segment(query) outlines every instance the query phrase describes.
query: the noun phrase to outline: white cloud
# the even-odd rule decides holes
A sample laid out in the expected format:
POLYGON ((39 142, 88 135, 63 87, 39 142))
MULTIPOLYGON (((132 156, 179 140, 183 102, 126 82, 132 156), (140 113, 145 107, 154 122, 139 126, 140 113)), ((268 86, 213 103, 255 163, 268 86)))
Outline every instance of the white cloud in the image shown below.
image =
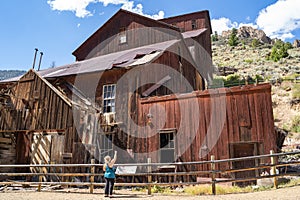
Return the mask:
POLYGON ((238 23, 236 22, 232 22, 230 19, 222 17, 223 18, 216 19, 212 19, 211 22, 213 34, 216 30, 219 35, 223 34, 222 33, 222 31, 232 30, 230 29, 234 28, 238 28, 238 23))
POLYGON ((277 2, 260 11, 259 15, 256 20, 258 27, 264 31, 269 37, 274 38, 279 38, 284 40, 293 38, 295 36, 291 32, 295 30, 300 28, 300 0, 278 0, 277 2))
POLYGON ((245 26, 249 26, 254 28, 257 29, 258 29, 258 26, 256 24, 250 23, 240 23, 238 26, 238 28, 245 26))
POLYGON ((283 40, 290 39, 296 37, 291 32, 297 29, 300 29, 300 0, 278 0, 277 2, 271 5, 260 11, 256 20, 255 23, 241 23, 233 22, 227 18, 212 19, 211 21, 213 32, 217 31, 219 35, 223 31, 230 30, 233 28, 238 28, 244 26, 250 26, 254 28, 263 30, 266 34, 268 36, 272 38, 278 38, 283 40))
POLYGON ((159 10, 158 14, 150 15, 144 14, 143 12, 143 8, 142 4, 138 4, 134 7, 134 1, 126 0, 48 0, 47 2, 50 6, 52 10, 65 11, 70 11, 75 12, 75 15, 80 18, 88 17, 93 15, 91 12, 87 10, 87 6, 93 3, 101 3, 105 6, 107 6, 110 4, 117 5, 121 5, 122 9, 124 9, 133 12, 149 17, 156 19, 160 19, 164 17, 164 12, 159 10))
POLYGON ((53 10, 64 11, 70 11, 75 12, 75 15, 82 18, 87 16, 91 16, 92 15, 90 11, 86 10, 86 8, 90 3, 94 3, 96 1, 94 0, 48 0, 47 2, 53 10))

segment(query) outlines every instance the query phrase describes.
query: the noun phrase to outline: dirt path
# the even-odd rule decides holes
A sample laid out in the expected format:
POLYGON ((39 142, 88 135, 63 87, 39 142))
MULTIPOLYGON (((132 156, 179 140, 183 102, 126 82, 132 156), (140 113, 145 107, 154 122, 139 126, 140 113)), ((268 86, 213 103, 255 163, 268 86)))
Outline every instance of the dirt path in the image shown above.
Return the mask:
MULTIPOLYGON (((145 195, 145 193, 140 193, 123 190, 117 190, 114 199, 122 199, 157 200, 166 200, 170 199, 175 200, 180 200, 184 199, 191 200, 278 200, 300 200, 300 186, 294 186, 296 187, 285 188, 274 190, 260 192, 240 194, 223 195, 211 196, 198 196, 176 195, 167 195, 155 194, 151 196, 145 195)), ((103 197, 103 190, 99 189, 96 189, 94 194, 89 194, 87 190, 58 191, 52 192, 46 192, 24 191, 12 191, 0 192, 0 199, 7 200, 16 200, 14 199, 23 200, 81 200, 89 200, 110 199, 103 197)))

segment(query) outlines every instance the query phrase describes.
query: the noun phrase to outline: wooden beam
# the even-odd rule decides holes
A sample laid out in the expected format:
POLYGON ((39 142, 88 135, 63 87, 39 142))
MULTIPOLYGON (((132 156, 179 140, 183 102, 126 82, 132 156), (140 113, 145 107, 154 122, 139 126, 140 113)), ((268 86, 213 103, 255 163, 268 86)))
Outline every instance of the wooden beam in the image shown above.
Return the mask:
POLYGON ((162 79, 149 88, 144 92, 141 94, 145 97, 149 95, 154 91, 160 87, 162 86, 160 85, 162 85, 171 79, 172 78, 168 75, 166 76, 162 79))

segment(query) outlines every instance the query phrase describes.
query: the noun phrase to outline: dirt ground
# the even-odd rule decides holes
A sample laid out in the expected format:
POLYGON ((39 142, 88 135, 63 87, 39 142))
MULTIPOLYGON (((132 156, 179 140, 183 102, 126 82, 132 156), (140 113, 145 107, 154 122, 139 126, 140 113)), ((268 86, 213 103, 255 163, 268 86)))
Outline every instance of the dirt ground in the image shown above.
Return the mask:
MULTIPOLYGON (((129 190, 116 190, 114 195, 114 199, 133 199, 160 200, 165 200, 169 199, 176 200, 180 200, 184 199, 191 200, 255 200, 300 200, 300 186, 294 186, 296 187, 283 188, 279 189, 260 192, 248 193, 241 194, 219 195, 214 196, 210 195, 197 196, 179 195, 178 194, 174 195, 170 194, 171 195, 155 194, 149 196, 144 193, 128 191, 129 190)), ((72 189, 68 190, 58 191, 45 192, 47 191, 38 192, 31 190, 9 190, 0 192, 0 199, 7 200, 14 200, 16 199, 21 200, 53 200, 91 200, 110 199, 108 198, 104 198, 102 189, 95 189, 94 194, 89 194, 89 190, 85 189, 72 189)))

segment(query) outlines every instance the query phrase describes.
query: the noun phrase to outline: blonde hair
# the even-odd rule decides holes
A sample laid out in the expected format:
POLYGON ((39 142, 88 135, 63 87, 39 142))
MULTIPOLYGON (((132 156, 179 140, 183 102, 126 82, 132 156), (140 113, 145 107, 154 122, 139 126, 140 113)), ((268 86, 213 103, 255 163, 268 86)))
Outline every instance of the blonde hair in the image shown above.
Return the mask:
POLYGON ((110 162, 111 161, 111 157, 107 155, 107 156, 104 157, 104 160, 106 164, 110 162))

